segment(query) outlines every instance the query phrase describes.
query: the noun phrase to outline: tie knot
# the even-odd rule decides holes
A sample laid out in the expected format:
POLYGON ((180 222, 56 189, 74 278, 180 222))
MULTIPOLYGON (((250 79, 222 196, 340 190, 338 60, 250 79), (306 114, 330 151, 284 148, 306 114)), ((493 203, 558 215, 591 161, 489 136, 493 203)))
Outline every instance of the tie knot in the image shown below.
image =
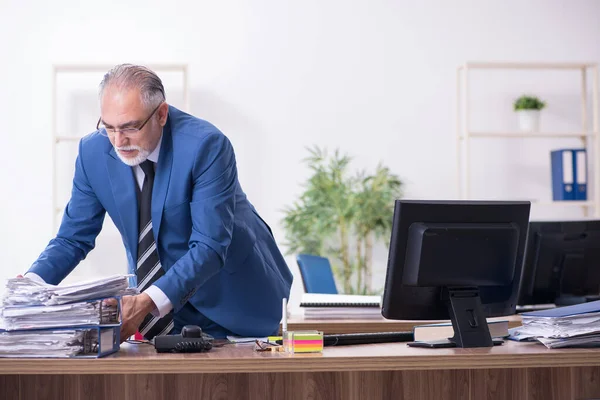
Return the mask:
POLYGON ((142 169, 146 176, 154 176, 154 164, 152 161, 146 160, 140 164, 141 169, 142 169))

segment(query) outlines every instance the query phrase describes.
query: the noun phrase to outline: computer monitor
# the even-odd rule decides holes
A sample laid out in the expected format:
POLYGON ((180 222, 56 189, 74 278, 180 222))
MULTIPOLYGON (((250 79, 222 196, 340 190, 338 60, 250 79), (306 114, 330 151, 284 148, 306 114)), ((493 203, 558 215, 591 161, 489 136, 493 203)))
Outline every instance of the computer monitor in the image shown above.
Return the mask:
POLYGON ((382 306, 382 315, 388 319, 411 320, 430 320, 451 319, 455 336, 449 340, 427 343, 412 342, 411 346, 442 347, 489 347, 494 344, 485 318, 515 314, 530 212, 530 202, 396 200, 395 204, 387 270, 382 306))
POLYGON ((559 306, 571 305, 600 299, 600 220, 583 220, 579 221, 534 221, 530 223, 520 290, 518 300, 518 306, 542 305, 547 304, 559 306))

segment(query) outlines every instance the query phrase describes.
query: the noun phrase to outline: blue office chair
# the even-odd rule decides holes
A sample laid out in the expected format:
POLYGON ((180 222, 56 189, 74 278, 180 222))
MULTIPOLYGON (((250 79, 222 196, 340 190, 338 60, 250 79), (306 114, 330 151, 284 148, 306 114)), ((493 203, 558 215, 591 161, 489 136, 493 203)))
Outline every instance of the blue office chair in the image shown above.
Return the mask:
POLYGON ((330 263, 328 259, 320 256, 305 254, 299 254, 297 257, 297 261, 301 274, 303 285, 306 293, 317 293, 336 294, 338 293, 334 279, 330 263))

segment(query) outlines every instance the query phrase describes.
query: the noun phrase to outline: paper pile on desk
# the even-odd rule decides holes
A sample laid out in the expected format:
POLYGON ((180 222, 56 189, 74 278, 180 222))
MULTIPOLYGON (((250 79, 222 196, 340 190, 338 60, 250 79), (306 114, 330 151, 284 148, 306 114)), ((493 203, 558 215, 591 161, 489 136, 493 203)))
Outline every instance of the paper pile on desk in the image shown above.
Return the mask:
POLYGON ((106 332, 104 349, 113 344, 118 350, 118 343, 114 344, 114 335, 118 333, 120 322, 119 309, 118 305, 108 305, 104 300, 138 293, 137 289, 129 287, 128 276, 117 275, 111 277, 65 285, 49 285, 26 278, 9 279, 6 283, 6 289, 0 308, 0 357, 69 357, 87 352, 98 353, 100 345, 100 332, 106 332))
POLYGON ((511 339, 520 341, 529 340, 538 341, 550 348, 575 347, 600 347, 600 300, 576 305, 522 314, 522 320, 523 326, 510 329, 511 339))
POLYGON ((137 293, 137 289, 129 287, 128 277, 125 275, 116 275, 110 277, 93 280, 84 281, 67 285, 50 285, 37 282, 27 278, 16 278, 8 279, 6 285, 6 291, 2 301, 2 307, 21 305, 50 305, 63 304, 86 300, 120 296, 137 293))
POLYGON ((119 324, 116 305, 103 304, 101 300, 95 300, 68 304, 45 306, 14 306, 2 308, 1 329, 8 330, 36 329, 69 326, 93 325, 106 324, 119 324))
POLYGON ((0 355, 18 357, 70 357, 76 355, 84 350, 86 330, 51 330, 39 332, 38 331, 26 332, 4 332, 0 334, 0 355))

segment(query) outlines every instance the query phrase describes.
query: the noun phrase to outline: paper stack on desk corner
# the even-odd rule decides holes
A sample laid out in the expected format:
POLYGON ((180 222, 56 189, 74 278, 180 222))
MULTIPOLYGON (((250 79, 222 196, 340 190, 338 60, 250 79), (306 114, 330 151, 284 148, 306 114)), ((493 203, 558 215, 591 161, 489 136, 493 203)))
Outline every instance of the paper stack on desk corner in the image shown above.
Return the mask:
POLYGON ((7 280, 0 307, 0 357, 50 357, 99 356, 118 350, 119 344, 114 338, 120 328, 119 305, 109 306, 104 300, 138 293, 137 289, 129 287, 128 275, 116 275, 110 277, 64 285, 50 285, 36 282, 27 278, 15 278, 7 280))
POLYGON ((520 341, 537 341, 549 348, 582 347, 600 347, 600 300, 581 304, 522 314, 522 326, 510 329, 510 339, 520 341))

